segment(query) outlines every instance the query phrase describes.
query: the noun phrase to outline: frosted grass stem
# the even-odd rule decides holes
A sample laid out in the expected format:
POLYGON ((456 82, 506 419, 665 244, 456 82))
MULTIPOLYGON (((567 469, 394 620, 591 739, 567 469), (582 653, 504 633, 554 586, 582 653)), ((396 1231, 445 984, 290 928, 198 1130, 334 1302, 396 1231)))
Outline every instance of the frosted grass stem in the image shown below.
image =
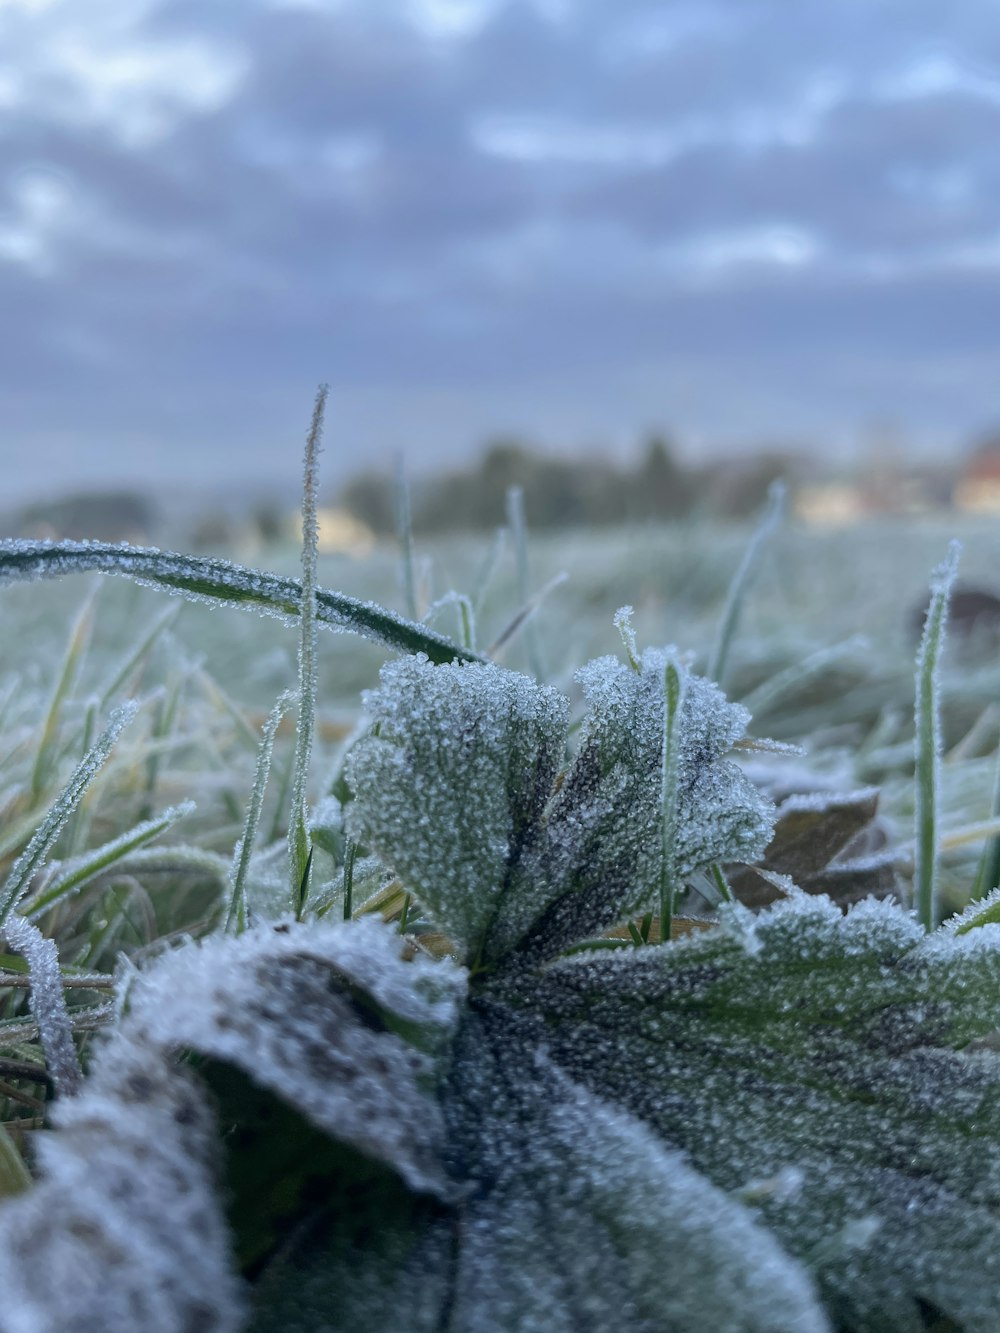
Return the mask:
POLYGON ((402 584, 406 611, 410 621, 417 621, 419 617, 412 528, 412 521, 409 486, 402 457, 397 461, 394 490, 396 530, 400 548, 402 584))
POLYGON ((727 664, 729 652, 743 604, 757 570, 761 553, 766 542, 781 520, 785 506, 786 487, 782 481, 774 481, 769 489, 767 506, 763 517, 751 539, 729 588, 707 672, 709 678, 721 686, 727 664))
POLYGON ((299 692, 298 721, 294 754, 288 845, 292 893, 297 918, 301 920, 308 896, 312 858, 311 840, 308 825, 307 784, 314 734, 317 688, 316 602, 318 543, 317 496, 318 462, 329 386, 323 383, 317 393, 305 449, 304 463, 302 527, 302 594, 300 604, 300 632, 298 658, 299 692))
POLYGON ((4 921, 3 932, 11 948, 23 955, 28 964, 30 982, 29 1005, 37 1026, 48 1069, 57 1093, 61 1096, 73 1095, 78 1090, 82 1081, 82 1074, 73 1039, 72 1028, 63 991, 57 948, 53 941, 44 937, 38 927, 14 912, 4 921))
POLYGON ((941 748, 938 663, 945 634, 949 602, 958 567, 960 543, 951 541, 946 559, 933 572, 931 582, 932 593, 917 657, 916 675, 915 728, 915 848, 914 897, 918 919, 927 933, 936 928, 938 915, 938 793, 941 748))
POLYGON ((235 847, 229 878, 229 905, 224 928, 227 933, 241 934, 248 924, 248 906, 246 892, 246 881, 251 861, 254 841, 259 822, 270 771, 276 734, 282 718, 297 697, 294 691, 286 691, 279 697, 265 721, 259 745, 254 782, 241 836, 235 847))
POLYGON ((660 877, 660 943, 668 943, 671 937, 672 919, 676 894, 676 864, 675 847, 677 827, 678 745, 681 712, 684 694, 684 682, 676 662, 668 660, 664 672, 664 718, 661 775, 661 825, 662 853, 660 877))
MULTIPOLYGON (((984 898, 1000 884, 1000 835, 994 835, 988 839, 984 845, 971 898, 974 901, 984 898)), ((1000 817, 1000 750, 998 750, 990 812, 990 818, 1000 817)))
POLYGON ((113 839, 73 860, 70 864, 62 866, 52 880, 22 905, 22 912, 28 917, 38 916, 74 894, 87 884, 164 832, 196 809, 194 801, 186 801, 177 806, 169 808, 157 817, 140 823, 113 839))
POLYGON ((70 816, 77 807, 91 781, 107 759, 121 732, 135 716, 139 706, 130 701, 114 711, 105 729, 96 742, 79 763, 24 850, 15 862, 0 893, 0 925, 6 922, 12 910, 27 891, 35 873, 41 865, 70 816))
MULTIPOLYGON (((514 545, 518 599, 523 608, 532 603, 528 565, 527 536, 522 487, 513 486, 508 489, 506 496, 507 519, 514 545)), ((536 680, 543 680, 543 665, 536 631, 528 616, 525 620, 525 644, 530 671, 536 680)))
POLYGON ((55 762, 55 750, 63 705, 71 690, 90 639, 93 624, 96 589, 92 589, 73 625, 60 671, 46 713, 32 771, 30 788, 32 799, 36 800, 41 796, 55 762))

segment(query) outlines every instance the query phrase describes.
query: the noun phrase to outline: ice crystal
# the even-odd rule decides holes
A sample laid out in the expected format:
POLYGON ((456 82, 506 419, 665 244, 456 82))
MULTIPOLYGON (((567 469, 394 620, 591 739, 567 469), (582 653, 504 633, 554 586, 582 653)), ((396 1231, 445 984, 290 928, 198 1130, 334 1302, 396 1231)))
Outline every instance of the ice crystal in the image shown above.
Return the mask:
MULTIPOLYGON (((346 811, 350 835, 377 850, 472 959, 495 963, 531 938, 518 961, 553 955, 577 940, 648 906, 655 899, 663 862, 661 788, 666 650, 649 650, 631 668, 612 658, 598 659, 578 674, 588 703, 576 756, 556 783, 566 740, 567 701, 555 691, 497 666, 433 665, 418 657, 384 667, 381 689, 366 696, 374 732, 354 748, 347 771, 355 798, 346 811)), ((708 681, 686 674, 680 718, 672 868, 682 878, 716 860, 750 860, 766 847, 773 825, 772 807, 724 754, 744 732, 750 716, 708 681)))

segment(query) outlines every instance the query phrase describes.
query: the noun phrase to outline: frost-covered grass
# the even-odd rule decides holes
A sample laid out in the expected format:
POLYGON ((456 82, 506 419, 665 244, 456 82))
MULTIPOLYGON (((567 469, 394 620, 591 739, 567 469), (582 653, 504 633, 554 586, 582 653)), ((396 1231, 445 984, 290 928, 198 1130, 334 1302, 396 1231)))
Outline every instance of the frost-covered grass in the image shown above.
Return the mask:
MULTIPOLYGON (((456 540, 429 551, 410 534, 400 486, 402 549, 361 564, 313 558, 311 513, 321 396, 307 452, 306 552, 275 552, 274 575, 185 557, 81 546, 0 548, 0 851, 0 917, 10 953, 0 956, 0 1191, 13 1196, 0 1213, 0 1329, 456 1329, 995 1329, 1000 1296, 1000 914, 993 886, 1000 668, 944 637, 950 573, 940 575, 916 675, 912 616, 954 531, 902 526, 820 535, 777 524, 777 500, 760 533, 678 526, 546 542, 525 535, 518 496, 511 496, 507 549, 456 540), (90 584, 87 569, 122 574, 211 602, 173 608, 124 579, 90 584)), ((988 583, 1000 538, 966 523, 960 576, 988 583)))

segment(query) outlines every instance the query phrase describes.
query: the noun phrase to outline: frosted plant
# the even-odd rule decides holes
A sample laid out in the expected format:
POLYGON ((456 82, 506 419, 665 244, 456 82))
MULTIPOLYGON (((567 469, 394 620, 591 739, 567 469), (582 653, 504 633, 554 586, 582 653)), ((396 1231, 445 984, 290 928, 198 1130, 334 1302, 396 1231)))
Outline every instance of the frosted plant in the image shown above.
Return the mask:
MULTIPOLYGON (((0 1331, 203 1330, 497 1333, 877 1330, 996 1329, 1000 1292, 1000 912, 995 895, 929 935, 899 904, 866 900, 847 911, 771 872, 790 896, 758 914, 732 901, 700 932, 653 948, 592 937, 671 898, 675 887, 718 863, 758 859, 771 838, 775 809, 726 754, 744 735, 749 715, 664 649, 639 652, 623 618, 627 663, 602 658, 579 673, 587 709, 569 757, 568 701, 557 692, 463 652, 384 612, 317 591, 316 616, 431 655, 389 664, 367 701, 372 731, 351 750, 343 828, 359 866, 380 857, 457 956, 435 960, 420 941, 368 916, 333 925, 308 912, 245 928, 244 855, 237 856, 230 887, 232 932, 182 947, 123 980, 120 1021, 99 1047, 79 1093, 55 1102, 55 1133, 39 1135, 40 1182, 0 1208, 0 1331)), ((0 552, 0 576, 94 565, 295 615, 304 584, 143 552, 15 546, 0 552)), ((784 854, 801 861, 793 835, 810 813, 833 844, 871 810, 868 793, 852 793, 847 821, 825 801, 787 809, 784 854)), ((8 912, 22 903, 54 833, 49 829, 15 868, 5 896, 8 912)), ((59 985, 51 956, 34 960, 38 1005, 59 985)), ((242 851, 249 855, 270 734, 266 732, 242 851)), ((306 831, 319 847, 334 821, 328 810, 306 831)), ((48 1045, 57 1053, 66 1034, 49 1024, 48 1045)))
MULTIPOLYGON (((495 665, 433 665, 420 656, 383 667, 381 690, 366 695, 374 733, 353 748, 347 779, 357 797, 347 810, 348 829, 359 842, 373 846, 460 945, 468 962, 493 967, 516 947, 517 965, 555 955, 571 944, 653 906, 658 891, 663 857, 660 771, 663 757, 665 650, 648 650, 631 666, 611 657, 594 660, 577 675, 588 702, 575 758, 564 772, 559 771, 566 743, 568 701, 555 691, 495 665)), ((750 716, 709 682, 687 674, 680 716, 672 854, 674 871, 682 879, 715 861, 751 861, 766 848, 773 826, 773 808, 724 754, 744 733, 750 716)))

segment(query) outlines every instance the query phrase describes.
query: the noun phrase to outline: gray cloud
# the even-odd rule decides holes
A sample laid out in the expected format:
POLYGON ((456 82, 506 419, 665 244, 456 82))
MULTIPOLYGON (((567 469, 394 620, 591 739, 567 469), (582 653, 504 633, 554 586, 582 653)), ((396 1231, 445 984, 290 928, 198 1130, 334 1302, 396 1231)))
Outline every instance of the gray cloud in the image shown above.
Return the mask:
POLYGON ((835 6, 754 0, 702 3, 415 0, 173 3, 146 7, 102 0, 6 1, 0 5, 0 295, 6 336, 0 376, 5 412, 0 448, 25 489, 93 477, 243 476, 283 472, 318 378, 331 379, 344 445, 334 469, 406 446, 417 465, 437 451, 452 456, 511 423, 542 436, 621 439, 661 420, 694 442, 809 431, 827 443, 846 440, 871 413, 890 414, 923 443, 954 447, 993 412, 1000 286, 1000 37, 989 1, 849 0, 835 6))

